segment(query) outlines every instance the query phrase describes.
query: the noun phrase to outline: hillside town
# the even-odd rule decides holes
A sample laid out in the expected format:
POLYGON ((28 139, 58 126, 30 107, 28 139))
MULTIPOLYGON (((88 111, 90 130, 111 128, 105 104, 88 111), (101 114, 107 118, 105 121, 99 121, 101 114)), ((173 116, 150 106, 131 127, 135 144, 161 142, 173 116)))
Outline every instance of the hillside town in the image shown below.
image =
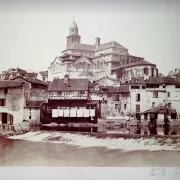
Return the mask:
POLYGON ((115 120, 119 122, 130 122, 130 125, 137 125, 142 123, 147 124, 150 122, 153 124, 158 122, 163 125, 168 124, 180 125, 180 69, 175 69, 175 71, 170 71, 167 76, 162 75, 157 68, 156 64, 146 61, 146 58, 139 56, 135 56, 128 53, 128 49, 124 47, 117 42, 113 41, 101 44, 101 40, 98 36, 94 41, 94 45, 86 44, 81 44, 81 37, 78 31, 78 27, 74 19, 70 26, 67 38, 67 46, 62 50, 61 55, 56 57, 45 70, 38 72, 29 72, 18 67, 13 67, 3 71, 0 76, 0 123, 4 127, 22 123, 23 122, 47 124, 56 123, 56 124, 67 123, 85 123, 98 124, 99 120, 104 121, 111 121, 115 120))

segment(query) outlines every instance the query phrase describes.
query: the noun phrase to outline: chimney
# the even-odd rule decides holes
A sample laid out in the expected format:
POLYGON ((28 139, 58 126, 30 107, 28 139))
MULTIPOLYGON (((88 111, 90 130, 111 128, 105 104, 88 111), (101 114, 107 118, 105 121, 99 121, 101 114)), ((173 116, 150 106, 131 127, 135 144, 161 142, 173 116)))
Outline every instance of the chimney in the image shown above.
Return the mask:
POLYGON ((67 73, 64 77, 64 83, 68 83, 69 81, 69 75, 67 73))
POLYGON ((98 37, 97 36, 95 45, 98 46, 100 45, 100 38, 98 37))

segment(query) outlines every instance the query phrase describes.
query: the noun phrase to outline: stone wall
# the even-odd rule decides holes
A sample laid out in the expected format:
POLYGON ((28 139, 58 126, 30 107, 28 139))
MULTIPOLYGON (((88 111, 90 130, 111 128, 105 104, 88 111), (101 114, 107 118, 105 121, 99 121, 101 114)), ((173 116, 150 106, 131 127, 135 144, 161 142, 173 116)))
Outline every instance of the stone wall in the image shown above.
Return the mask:
POLYGON ((101 116, 102 118, 106 118, 108 116, 115 117, 116 116, 120 116, 121 115, 118 109, 115 109, 115 103, 111 103, 103 104, 102 102, 101 107, 101 116))
MULTIPOLYGON (((12 115, 13 117, 13 122, 14 124, 19 123, 23 120, 23 114, 24 100, 24 96, 23 89, 21 88, 9 88, 7 94, 4 94, 4 90, 2 88, 0 91, 0 99, 6 99, 6 101, 5 106, 0 106, 0 113, 7 113, 12 115)), ((3 123, 1 122, 0 122, 1 125, 3 123)))
POLYGON ((43 89, 33 89, 33 88, 29 91, 29 95, 27 99, 27 100, 38 101, 44 101, 42 100, 47 101, 48 100, 48 96, 47 91, 46 91, 43 89))
POLYGON ((36 121, 40 122, 40 109, 38 108, 26 108, 28 107, 24 108, 24 120, 31 122, 36 121), (31 115, 31 119, 30 117, 31 115))

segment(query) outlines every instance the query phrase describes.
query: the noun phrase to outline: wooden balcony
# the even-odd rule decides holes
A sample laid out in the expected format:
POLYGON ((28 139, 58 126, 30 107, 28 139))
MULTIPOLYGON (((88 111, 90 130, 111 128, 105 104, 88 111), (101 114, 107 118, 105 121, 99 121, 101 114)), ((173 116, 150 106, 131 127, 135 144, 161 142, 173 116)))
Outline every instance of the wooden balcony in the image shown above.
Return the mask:
POLYGON ((55 100, 78 100, 76 99, 81 100, 82 99, 83 100, 84 99, 88 99, 88 96, 69 96, 55 95, 50 95, 49 94, 48 99, 55 100))

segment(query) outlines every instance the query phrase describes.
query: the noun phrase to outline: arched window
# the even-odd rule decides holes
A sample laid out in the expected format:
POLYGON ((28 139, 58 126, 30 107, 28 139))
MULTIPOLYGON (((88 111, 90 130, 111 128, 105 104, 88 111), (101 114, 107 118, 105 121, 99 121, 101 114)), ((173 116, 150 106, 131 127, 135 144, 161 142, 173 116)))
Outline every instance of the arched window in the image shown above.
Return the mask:
POLYGON ((98 60, 97 65, 97 69, 100 69, 100 62, 98 60))
POLYGON ((96 71, 97 67, 96 62, 94 65, 94 68, 96 71))

